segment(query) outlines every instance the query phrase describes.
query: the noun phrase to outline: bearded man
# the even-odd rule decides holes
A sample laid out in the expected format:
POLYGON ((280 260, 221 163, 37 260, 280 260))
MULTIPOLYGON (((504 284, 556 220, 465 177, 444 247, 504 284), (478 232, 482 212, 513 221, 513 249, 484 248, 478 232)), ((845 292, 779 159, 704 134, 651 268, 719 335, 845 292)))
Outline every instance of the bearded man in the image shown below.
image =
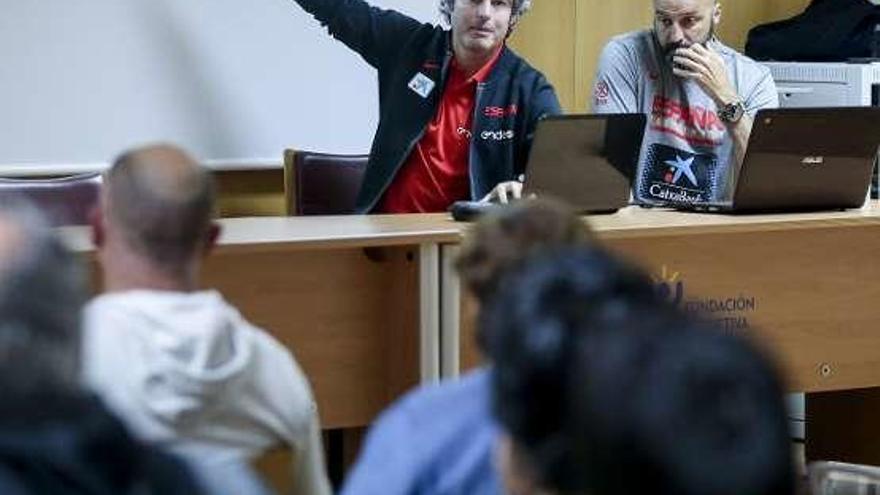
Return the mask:
POLYGON ((716 0, 653 0, 654 28, 616 36, 604 47, 598 66, 593 95, 593 110, 597 113, 644 113, 648 115, 648 123, 634 183, 634 197, 637 203, 652 205, 725 202, 732 199, 735 182, 746 151, 754 117, 759 109, 778 107, 778 96, 770 70, 722 43, 716 36, 716 29, 721 19, 721 4, 716 0))

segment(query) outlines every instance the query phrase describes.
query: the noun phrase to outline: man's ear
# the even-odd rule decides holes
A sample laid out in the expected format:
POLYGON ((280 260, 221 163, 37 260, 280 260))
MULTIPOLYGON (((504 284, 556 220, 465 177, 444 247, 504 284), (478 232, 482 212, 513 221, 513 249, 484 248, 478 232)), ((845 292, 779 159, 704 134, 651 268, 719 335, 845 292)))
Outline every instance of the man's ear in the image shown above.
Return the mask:
POLYGON ((222 231, 222 228, 220 224, 214 221, 209 224, 205 237, 203 247, 203 257, 211 253, 215 247, 222 231))
POLYGON ((716 26, 718 25, 721 19, 722 13, 722 5, 719 1, 715 5, 713 12, 713 19, 716 26))

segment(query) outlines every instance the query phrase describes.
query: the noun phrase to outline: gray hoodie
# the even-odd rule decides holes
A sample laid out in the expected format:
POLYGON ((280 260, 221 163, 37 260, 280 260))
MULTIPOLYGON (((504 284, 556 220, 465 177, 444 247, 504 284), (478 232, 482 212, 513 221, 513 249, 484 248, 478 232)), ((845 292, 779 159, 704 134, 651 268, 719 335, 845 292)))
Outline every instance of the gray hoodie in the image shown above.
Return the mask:
POLYGON ((215 291, 189 293, 139 290, 102 295, 92 300, 84 312, 83 371, 86 384, 99 394, 136 434, 185 457, 216 465, 248 461, 277 446, 290 446, 294 459, 293 475, 297 494, 330 494, 324 466, 317 409, 307 380, 288 350, 265 332, 249 323, 215 291))

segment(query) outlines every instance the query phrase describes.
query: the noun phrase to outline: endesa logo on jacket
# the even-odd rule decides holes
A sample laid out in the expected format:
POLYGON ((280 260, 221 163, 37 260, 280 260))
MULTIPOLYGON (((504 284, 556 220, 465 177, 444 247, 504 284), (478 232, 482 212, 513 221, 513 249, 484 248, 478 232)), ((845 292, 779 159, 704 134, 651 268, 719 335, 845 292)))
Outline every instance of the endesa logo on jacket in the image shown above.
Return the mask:
POLYGON ((506 130, 488 131, 480 132, 480 138, 485 141, 501 141, 512 140, 515 136, 515 132, 511 129, 506 130))

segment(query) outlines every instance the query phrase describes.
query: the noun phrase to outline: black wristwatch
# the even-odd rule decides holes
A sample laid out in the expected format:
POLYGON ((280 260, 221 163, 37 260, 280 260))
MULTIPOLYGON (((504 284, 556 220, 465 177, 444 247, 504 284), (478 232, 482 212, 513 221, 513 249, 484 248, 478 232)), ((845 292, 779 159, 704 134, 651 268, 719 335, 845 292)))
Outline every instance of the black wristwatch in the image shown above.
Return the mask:
POLYGON ((718 112, 718 116, 723 122, 736 124, 745 114, 745 106, 741 100, 737 100, 722 106, 718 112))

